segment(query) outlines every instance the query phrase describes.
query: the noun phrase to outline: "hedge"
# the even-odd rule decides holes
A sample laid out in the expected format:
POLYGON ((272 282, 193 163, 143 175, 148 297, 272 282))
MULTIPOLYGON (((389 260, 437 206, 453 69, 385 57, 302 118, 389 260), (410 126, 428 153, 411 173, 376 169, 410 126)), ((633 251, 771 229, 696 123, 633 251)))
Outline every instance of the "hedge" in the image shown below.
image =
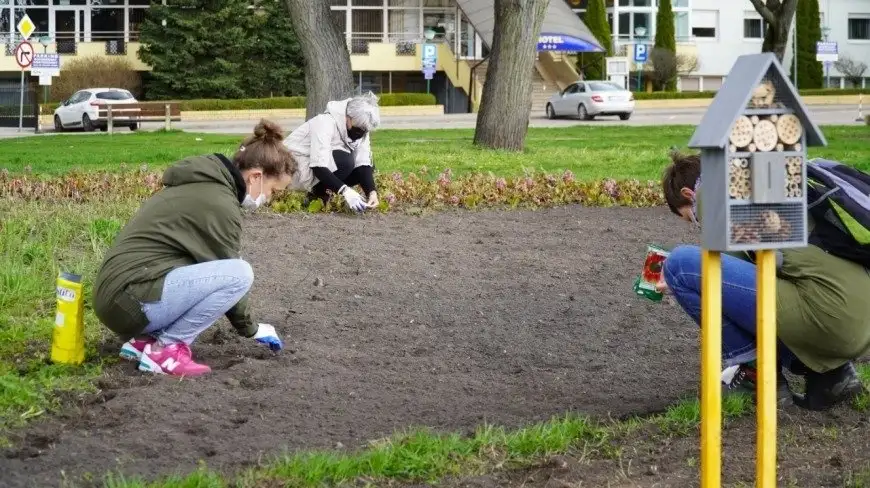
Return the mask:
MULTIPOLYGON (((706 99, 715 97, 717 92, 713 91, 704 91, 700 92, 634 92, 635 100, 659 100, 682 99, 706 99)), ((870 88, 864 89, 815 89, 799 90, 801 96, 844 96, 862 94, 866 94, 870 95, 870 88)))
MULTIPOLYGON (((235 110, 305 109, 305 97, 274 97, 272 98, 248 99, 203 99, 171 101, 175 103, 179 103, 182 111, 212 111, 235 110)), ((420 93, 386 93, 378 95, 380 106, 429 106, 438 104, 433 94, 420 93)), ((42 113, 49 115, 53 114, 59 103, 50 103, 42 106, 42 113)))

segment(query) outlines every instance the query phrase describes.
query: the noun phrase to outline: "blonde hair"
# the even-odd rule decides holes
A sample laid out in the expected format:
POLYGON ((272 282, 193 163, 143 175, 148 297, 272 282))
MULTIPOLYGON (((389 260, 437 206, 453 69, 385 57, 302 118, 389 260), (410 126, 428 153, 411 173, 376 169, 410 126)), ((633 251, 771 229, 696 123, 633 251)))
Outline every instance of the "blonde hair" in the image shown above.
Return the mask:
POLYGON ((262 169, 265 175, 271 177, 279 177, 283 175, 293 175, 297 169, 297 163, 283 143, 284 135, 280 126, 273 121, 262 119, 254 129, 253 133, 244 140, 233 157, 233 162, 239 170, 256 169, 262 169))

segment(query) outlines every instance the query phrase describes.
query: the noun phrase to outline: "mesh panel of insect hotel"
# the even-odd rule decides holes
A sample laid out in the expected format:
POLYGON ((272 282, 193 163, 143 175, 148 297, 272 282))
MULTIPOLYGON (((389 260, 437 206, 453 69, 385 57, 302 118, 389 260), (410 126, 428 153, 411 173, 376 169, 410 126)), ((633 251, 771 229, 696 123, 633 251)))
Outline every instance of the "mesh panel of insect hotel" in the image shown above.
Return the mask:
POLYGON ((703 242, 708 249, 724 251, 806 246, 806 146, 824 144, 824 140, 779 63, 770 52, 739 57, 693 136, 690 146, 702 150, 702 204, 703 242))

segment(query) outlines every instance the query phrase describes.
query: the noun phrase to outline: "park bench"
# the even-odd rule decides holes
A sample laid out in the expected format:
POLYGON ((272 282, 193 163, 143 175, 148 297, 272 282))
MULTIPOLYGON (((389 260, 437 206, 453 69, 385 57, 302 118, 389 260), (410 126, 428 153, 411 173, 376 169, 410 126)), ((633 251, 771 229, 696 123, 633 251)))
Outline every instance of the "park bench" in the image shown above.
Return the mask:
POLYGON ((125 104, 103 104, 98 109, 98 120, 105 123, 106 130, 111 134, 115 126, 126 126, 136 131, 142 122, 164 122, 164 130, 171 130, 171 123, 181 121, 181 113, 180 104, 175 102, 138 102, 125 104))

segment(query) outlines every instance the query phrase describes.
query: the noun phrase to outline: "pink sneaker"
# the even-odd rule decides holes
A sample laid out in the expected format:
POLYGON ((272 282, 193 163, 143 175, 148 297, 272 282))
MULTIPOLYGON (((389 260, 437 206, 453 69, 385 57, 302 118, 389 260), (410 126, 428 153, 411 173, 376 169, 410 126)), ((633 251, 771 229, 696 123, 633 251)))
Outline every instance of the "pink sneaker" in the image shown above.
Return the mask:
POLYGON ((177 376, 197 376, 210 373, 212 369, 206 365, 197 363, 192 360, 192 354, 189 346, 183 343, 177 343, 162 347, 158 351, 156 343, 145 345, 139 366, 139 370, 158 374, 165 374, 177 376))
POLYGON ((137 362, 140 361, 144 350, 147 345, 154 343, 156 339, 150 336, 143 336, 133 338, 122 346, 120 353, 121 358, 137 362))

